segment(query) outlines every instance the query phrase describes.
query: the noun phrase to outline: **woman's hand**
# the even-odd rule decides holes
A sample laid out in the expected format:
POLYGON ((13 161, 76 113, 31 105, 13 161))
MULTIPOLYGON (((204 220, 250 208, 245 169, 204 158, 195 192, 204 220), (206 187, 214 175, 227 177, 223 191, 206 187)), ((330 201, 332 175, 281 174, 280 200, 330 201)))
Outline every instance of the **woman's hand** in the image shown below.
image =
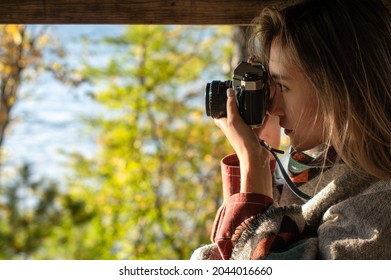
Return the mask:
POLYGON ((241 177, 241 192, 250 192, 263 194, 272 197, 272 181, 269 160, 269 152, 259 144, 259 136, 272 146, 279 146, 279 138, 280 130, 278 124, 278 118, 269 116, 265 119, 265 123, 261 129, 252 129, 242 120, 236 104, 235 94, 232 89, 227 89, 227 118, 216 119, 215 122, 224 133, 235 151, 240 161, 241 177))

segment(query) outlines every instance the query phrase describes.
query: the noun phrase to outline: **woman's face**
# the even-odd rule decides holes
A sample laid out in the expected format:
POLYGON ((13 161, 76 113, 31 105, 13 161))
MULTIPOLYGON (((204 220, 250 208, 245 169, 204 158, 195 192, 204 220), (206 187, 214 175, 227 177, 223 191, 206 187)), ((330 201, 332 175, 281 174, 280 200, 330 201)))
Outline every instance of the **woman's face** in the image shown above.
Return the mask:
POLYGON ((319 107, 319 103, 315 94, 315 90, 301 71, 298 66, 294 64, 287 53, 282 49, 278 40, 273 40, 270 51, 269 72, 271 77, 270 82, 270 87, 272 99, 272 103, 269 109, 269 114, 279 116, 280 120, 280 125, 284 130, 285 134, 290 137, 291 144, 294 149, 302 151, 311 149, 323 143, 324 142, 323 129, 323 118, 319 107))

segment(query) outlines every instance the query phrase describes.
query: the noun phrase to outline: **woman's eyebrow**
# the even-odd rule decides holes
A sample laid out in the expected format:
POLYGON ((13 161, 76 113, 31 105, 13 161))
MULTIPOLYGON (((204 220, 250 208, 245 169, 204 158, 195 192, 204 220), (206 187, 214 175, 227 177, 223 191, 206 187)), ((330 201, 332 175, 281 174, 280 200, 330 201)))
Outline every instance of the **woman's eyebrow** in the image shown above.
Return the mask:
POLYGON ((290 80, 289 76, 287 75, 285 75, 280 73, 276 73, 270 72, 270 76, 271 76, 273 80, 290 80))

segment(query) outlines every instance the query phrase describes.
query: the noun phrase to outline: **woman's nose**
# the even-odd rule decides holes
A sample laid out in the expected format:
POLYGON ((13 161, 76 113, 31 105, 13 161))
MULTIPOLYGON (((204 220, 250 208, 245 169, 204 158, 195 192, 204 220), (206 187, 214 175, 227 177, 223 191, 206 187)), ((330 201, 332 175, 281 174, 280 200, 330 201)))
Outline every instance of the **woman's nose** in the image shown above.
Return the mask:
POLYGON ((277 90, 273 90, 275 91, 271 94, 272 98, 270 99, 269 104, 268 111, 270 115, 275 116, 283 116, 284 114, 284 102, 282 96, 282 94, 277 90))

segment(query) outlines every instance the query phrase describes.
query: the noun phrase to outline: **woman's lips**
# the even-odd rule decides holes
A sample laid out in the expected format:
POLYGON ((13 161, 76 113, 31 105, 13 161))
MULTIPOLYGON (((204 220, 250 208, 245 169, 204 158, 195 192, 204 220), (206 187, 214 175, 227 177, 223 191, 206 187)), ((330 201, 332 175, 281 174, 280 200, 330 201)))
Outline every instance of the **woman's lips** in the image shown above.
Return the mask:
POLYGON ((288 129, 284 129, 284 133, 289 136, 293 131, 294 130, 288 129))

